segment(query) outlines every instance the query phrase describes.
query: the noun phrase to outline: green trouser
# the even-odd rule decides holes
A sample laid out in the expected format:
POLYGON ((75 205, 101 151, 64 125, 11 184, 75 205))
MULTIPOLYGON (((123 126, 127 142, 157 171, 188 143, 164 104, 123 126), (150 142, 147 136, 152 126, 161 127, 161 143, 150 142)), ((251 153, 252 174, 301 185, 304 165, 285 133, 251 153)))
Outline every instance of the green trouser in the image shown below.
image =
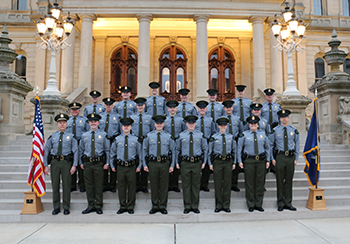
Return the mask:
POLYGON ((104 163, 102 162, 85 162, 84 165, 84 173, 86 189, 86 192, 88 204, 88 208, 102 208, 103 204, 103 167, 104 163))
POLYGON ((60 209, 60 175, 62 179, 63 197, 63 209, 70 209, 70 204, 71 192, 70 194, 71 179, 70 170, 72 166, 72 162, 66 161, 67 160, 60 161, 53 159, 51 163, 51 177, 53 196, 53 208, 56 209, 60 209))
POLYGON ((77 178, 77 174, 78 174, 78 178, 79 178, 78 182, 79 188, 85 188, 84 175, 84 170, 79 167, 77 167, 77 169, 73 175, 71 175, 71 188, 76 189, 77 178))
POLYGON ((170 172, 169 179, 169 188, 178 188, 179 171, 176 167, 175 167, 174 166, 174 170, 171 174, 170 172))
POLYGON ((221 209, 226 209, 230 208, 231 192, 232 167, 233 163, 232 160, 227 160, 227 161, 216 159, 213 163, 214 184, 215 190, 215 204, 216 208, 221 209))
POLYGON ((277 201, 278 207, 288 206, 292 206, 292 192, 294 171, 295 167, 294 163, 295 159, 295 156, 291 157, 285 156, 280 154, 276 156, 276 171, 277 193, 277 201))
MULTIPOLYGON (((118 172, 113 172, 110 167, 106 170, 104 170, 103 181, 103 189, 116 189, 117 173, 118 172)), ((117 171, 117 168, 116 169, 117 171)))
POLYGON ((209 183, 210 172, 209 165, 207 164, 205 164, 205 167, 201 170, 202 172, 201 178, 201 182, 200 187, 203 188, 207 188, 209 183))
POLYGON ((232 169, 232 180, 231 187, 232 187, 236 186, 237 188, 238 182, 239 168, 238 164, 233 171, 232 169))
POLYGON ((245 187, 246 193, 246 199, 248 208, 258 207, 262 207, 263 200, 264 194, 264 190, 266 171, 266 160, 245 159, 244 162, 245 187))
POLYGON ((145 172, 143 168, 144 167, 142 167, 140 172, 136 173, 136 187, 141 189, 142 188, 146 188, 147 190, 148 186, 148 172, 145 172))
POLYGON ((181 163, 181 175, 183 191, 184 207, 186 209, 198 209, 199 203, 200 182, 201 178, 200 176, 201 174, 201 168, 202 162, 201 160, 195 163, 193 162, 183 161, 181 163))
POLYGON ((169 160, 167 160, 160 162, 154 161, 150 161, 148 165, 149 171, 150 182, 151 188, 151 192, 152 208, 159 209, 166 208, 167 206, 168 194, 169 172, 170 163, 169 160))
POLYGON ((135 206, 136 194, 136 177, 135 173, 136 169, 136 165, 133 165, 129 167, 126 167, 121 165, 117 165, 118 190, 118 194, 120 206, 120 209, 124 209, 124 210, 128 209, 132 210, 135 206))

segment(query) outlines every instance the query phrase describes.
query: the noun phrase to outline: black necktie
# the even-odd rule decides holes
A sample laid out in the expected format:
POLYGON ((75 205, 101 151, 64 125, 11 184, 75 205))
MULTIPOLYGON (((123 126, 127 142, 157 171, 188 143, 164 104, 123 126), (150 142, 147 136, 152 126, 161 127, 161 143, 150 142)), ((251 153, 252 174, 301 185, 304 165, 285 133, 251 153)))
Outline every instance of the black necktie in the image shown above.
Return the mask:
POLYGON ((222 156, 225 157, 227 156, 226 145, 226 143, 225 134, 222 134, 222 138, 223 136, 222 141, 223 143, 222 156))
POLYGON ((190 155, 188 156, 193 157, 194 156, 193 147, 193 134, 194 133, 190 132, 190 144, 189 153, 190 155))
POLYGON ((244 121, 244 113, 242 99, 241 98, 239 99, 240 103, 240 119, 243 123, 244 121))
POLYGON ((183 119, 186 115, 186 110, 185 105, 187 104, 183 103, 182 115, 183 119))
POLYGON ((60 133, 59 142, 58 146, 57 155, 62 155, 62 146, 63 134, 65 133, 61 132, 60 133))
POLYGON ((95 131, 92 131, 91 142, 91 157, 95 157, 95 131))
POLYGON ((254 133, 254 147, 255 155, 259 155, 258 145, 257 136, 256 132, 252 132, 254 133))
POLYGON ((175 138, 175 127, 174 116, 171 116, 171 132, 172 138, 175 138))
POLYGON ((143 135, 143 127, 142 122, 143 124, 142 119, 142 114, 139 114, 139 135, 138 135, 140 139, 143 135))
POLYGON ((73 132, 75 139, 76 137, 76 119, 74 116, 73 121, 73 132))
POLYGON ((124 101, 124 107, 123 118, 126 118, 127 116, 127 101, 124 101))
POLYGON ((204 116, 201 116, 201 131, 205 137, 205 133, 204 122, 204 116))
POLYGON ((156 116, 157 114, 156 99, 156 97, 153 97, 153 116, 156 116))
POLYGON ((214 103, 212 103, 211 106, 211 116, 215 122, 215 116, 214 107, 214 103))
POLYGON ((125 136, 125 140, 124 153, 124 160, 127 161, 128 161, 128 136, 125 136))
POLYGON ((287 129, 288 128, 284 127, 284 151, 288 151, 288 138, 287 129))
POLYGON ((96 114, 96 105, 93 105, 93 113, 96 114))
POLYGON ((111 115, 107 114, 106 122, 105 126, 105 130, 103 130, 107 133, 108 133, 109 123, 109 116, 111 115))
POLYGON ((232 123, 231 116, 227 116, 229 117, 229 133, 232 134, 233 134, 232 127, 232 123))
POLYGON ((160 157, 161 155, 161 143, 160 132, 158 132, 157 135, 157 157, 160 157))
POLYGON ((273 118, 272 111, 272 105, 273 104, 269 103, 269 123, 271 126, 272 122, 272 116, 273 118))

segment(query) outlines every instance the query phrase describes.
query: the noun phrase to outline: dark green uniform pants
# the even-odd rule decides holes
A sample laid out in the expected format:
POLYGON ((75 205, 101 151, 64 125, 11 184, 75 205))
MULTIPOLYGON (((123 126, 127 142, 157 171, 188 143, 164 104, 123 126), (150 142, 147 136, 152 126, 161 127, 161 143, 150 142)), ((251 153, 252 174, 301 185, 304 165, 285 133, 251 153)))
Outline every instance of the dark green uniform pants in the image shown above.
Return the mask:
POLYGON ((231 187, 232 187, 236 186, 236 188, 238 184, 238 180, 239 170, 240 172, 239 168, 241 168, 237 165, 235 169, 233 170, 232 171, 232 180, 231 187))
POLYGON ((199 161, 195 163, 186 161, 182 161, 180 165, 181 165, 181 175, 183 190, 184 208, 187 209, 197 209, 199 205, 199 198, 201 174, 201 169, 202 161, 199 161))
POLYGON ((231 181, 232 167, 233 163, 232 160, 225 161, 217 159, 213 161, 213 165, 214 183, 215 191, 215 204, 216 208, 221 209, 225 209, 230 208, 231 192, 231 181))
POLYGON ((78 178, 79 178, 78 182, 79 188, 85 188, 84 175, 84 170, 79 167, 77 167, 77 169, 73 175, 71 175, 71 188, 76 189, 77 187, 76 188, 77 178, 78 178), (76 176, 78 175, 78 177, 76 176))
POLYGON ((134 209, 135 205, 136 193, 136 174, 135 176, 136 167, 135 165, 128 167, 123 166, 121 165, 117 165, 118 190, 118 194, 120 205, 120 209, 125 209, 123 210, 130 209, 134 209))
POLYGON ((86 191, 87 198, 88 204, 88 208, 102 208, 103 204, 103 167, 104 163, 102 162, 95 162, 93 163, 89 162, 85 162, 84 165, 84 172, 86 191))
POLYGON ((202 172, 201 178, 201 182, 200 187, 203 188, 207 188, 209 183, 210 172, 209 165, 207 164, 205 164, 205 167, 201 170, 202 172))
POLYGON ((60 161, 53 159, 51 163, 51 177, 53 196, 53 208, 56 209, 60 209, 60 175, 62 179, 63 195, 63 209, 70 209, 70 201, 71 195, 70 191, 71 181, 70 168, 71 170, 72 163, 66 160, 60 161))
POLYGON ((168 192, 169 172, 170 162, 167 160, 162 162, 150 161, 148 165, 149 171, 150 182, 151 188, 151 192, 152 208, 158 209, 167 208, 168 192))
POLYGON ((263 202, 264 192, 265 179, 266 173, 266 160, 245 159, 244 162, 245 187, 246 193, 246 199, 248 208, 261 207, 263 202))
POLYGON ((114 189, 116 189, 117 173, 118 172, 113 172, 110 167, 106 170, 104 170, 103 181, 103 189, 109 190, 114 189))
POLYGON ((292 193, 293 179, 295 166, 294 164, 295 158, 295 156, 291 157, 289 157, 282 155, 277 155, 276 158, 276 171, 277 193, 277 201, 278 207, 288 206, 292 206, 292 193))
POLYGON ((147 189, 148 187, 148 172, 145 172, 142 167, 140 172, 136 173, 136 187, 140 189, 145 188, 147 189))
POLYGON ((174 170, 171 174, 170 172, 169 179, 169 188, 178 188, 179 172, 179 170, 175 167, 174 166, 174 170))

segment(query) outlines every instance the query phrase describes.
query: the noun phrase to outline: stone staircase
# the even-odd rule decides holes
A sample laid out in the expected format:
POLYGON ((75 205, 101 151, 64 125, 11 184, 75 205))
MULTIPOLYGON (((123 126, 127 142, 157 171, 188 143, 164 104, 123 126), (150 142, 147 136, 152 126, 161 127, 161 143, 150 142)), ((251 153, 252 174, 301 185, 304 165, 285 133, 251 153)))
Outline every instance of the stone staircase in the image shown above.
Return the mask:
MULTIPOLYGON (((266 209, 264 213, 255 212, 248 213, 245 200, 244 175, 239 174, 239 184, 240 192, 231 192, 231 214, 223 213, 215 214, 214 183, 211 175, 209 187, 211 192, 200 192, 200 206, 201 214, 197 215, 192 213, 186 215, 182 214, 183 206, 182 193, 169 192, 168 215, 162 215, 158 213, 150 216, 148 212, 151 207, 150 193, 137 193, 136 207, 134 215, 125 214, 121 215, 116 215, 119 206, 117 193, 104 192, 104 215, 98 215, 94 213, 82 216, 81 211, 87 207, 86 193, 72 192, 71 214, 67 216, 60 214, 56 216, 51 216, 52 206, 52 192, 50 177, 46 177, 47 194, 41 198, 45 211, 37 215, 20 215, 24 198, 24 192, 31 189, 27 184, 27 176, 31 147, 32 136, 18 135, 16 141, 12 142, 11 146, 0 146, 0 222, 98 222, 102 223, 123 222, 147 223, 210 222, 228 221, 292 219, 311 218, 350 217, 350 152, 347 145, 332 145, 323 143, 321 149, 321 164, 320 187, 325 189, 324 193, 328 211, 311 211, 305 207, 307 202, 309 190, 309 184, 303 171, 305 163, 304 158, 300 156, 294 177, 293 204, 299 210, 295 212, 285 211, 277 213, 275 176, 271 172, 266 177, 266 189, 263 207, 266 209)), ((301 135, 301 152, 303 149, 306 135, 301 135)))

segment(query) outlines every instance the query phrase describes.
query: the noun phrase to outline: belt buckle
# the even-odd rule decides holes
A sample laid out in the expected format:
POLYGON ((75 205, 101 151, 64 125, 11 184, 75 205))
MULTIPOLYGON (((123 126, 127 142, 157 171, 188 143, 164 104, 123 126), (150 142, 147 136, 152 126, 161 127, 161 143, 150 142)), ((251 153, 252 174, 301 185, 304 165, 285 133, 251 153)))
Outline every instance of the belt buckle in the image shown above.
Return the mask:
POLYGON ((94 162, 93 161, 92 157, 90 157, 90 163, 94 162))
POLYGON ((223 159, 225 162, 226 158, 227 157, 222 157, 222 161, 223 159))
POLYGON ((127 161, 125 161, 124 164, 125 167, 128 167, 129 166, 129 162, 127 161))
POLYGON ((289 156, 289 151, 285 151, 285 156, 289 156))
POLYGON ((62 155, 61 154, 59 158, 61 162, 62 161, 64 160, 64 156, 62 155))
POLYGON ((195 158, 194 160, 194 157, 190 157, 190 161, 193 162, 194 162, 195 158))
POLYGON ((161 162, 161 157, 157 157, 157 162, 161 162))
POLYGON ((260 158, 258 154, 256 157, 255 155, 255 160, 259 160, 260 158))

